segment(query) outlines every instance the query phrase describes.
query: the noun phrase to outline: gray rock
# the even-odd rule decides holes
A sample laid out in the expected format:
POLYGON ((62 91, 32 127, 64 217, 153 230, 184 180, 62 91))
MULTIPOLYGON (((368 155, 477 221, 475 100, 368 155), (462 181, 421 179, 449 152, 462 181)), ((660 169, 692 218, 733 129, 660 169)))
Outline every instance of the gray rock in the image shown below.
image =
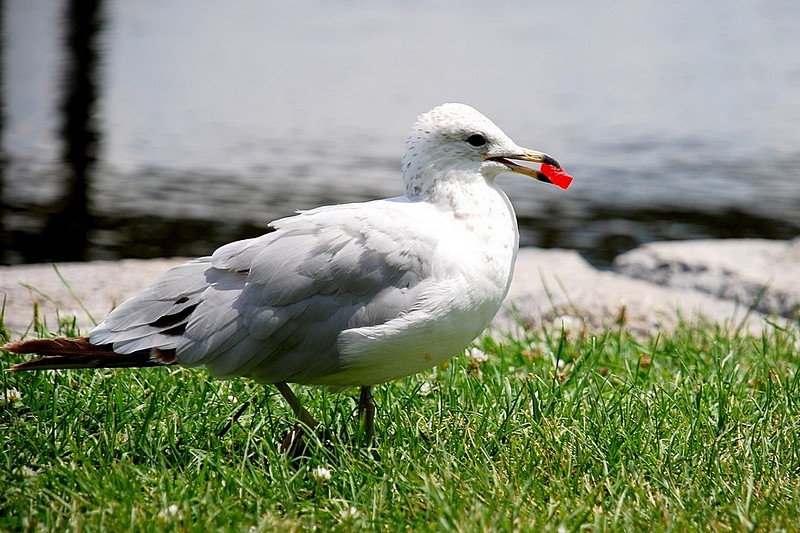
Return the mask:
POLYGON ((536 327, 551 327, 558 330, 565 326, 574 327, 579 322, 590 331, 622 324, 631 331, 645 335, 652 334, 663 328, 673 328, 681 321, 706 320, 735 327, 745 326, 749 331, 758 332, 764 327, 764 317, 758 313, 747 313, 747 309, 732 301, 720 299, 691 289, 666 287, 612 272, 596 270, 575 251, 527 248, 520 250, 515 275, 504 308, 495 320, 495 328, 502 330, 513 329, 520 320, 536 327))
MULTIPOLYGON (((520 251, 514 278, 506 303, 494 322, 495 330, 516 330, 521 322, 553 329, 601 329, 619 324, 636 333, 651 334, 663 328, 672 328, 681 320, 691 321, 700 318, 736 327, 744 326, 754 332, 762 329, 766 317, 736 302, 749 302, 769 280, 767 313, 797 309, 798 289, 796 284, 800 241, 789 243, 750 241, 738 246, 739 241, 666 243, 645 246, 642 250, 629 253, 617 266, 624 273, 596 270, 574 251, 527 248, 520 251), (713 280, 725 279, 723 288, 713 280), (654 281, 633 277, 649 277, 654 281)), ((156 280, 163 272, 184 259, 157 259, 48 265, 28 265, 0 268, 0 291, 5 297, 4 323, 14 337, 30 332, 35 304, 50 331, 57 329, 58 321, 74 317, 80 329, 87 332, 115 306, 156 280)))
POLYGON ((769 315, 792 318, 800 311, 800 237, 791 241, 775 241, 756 239, 710 240, 650 243, 620 256, 614 263, 614 270, 619 273, 667 287, 693 289, 721 299, 731 300, 769 315))
POLYGON ((38 306, 40 320, 44 320, 49 331, 56 331, 59 321, 74 317, 80 329, 86 332, 103 319, 118 304, 153 282, 169 268, 184 261, 183 259, 158 259, 154 260, 128 260, 81 263, 41 264, 0 267, 0 293, 5 302, 3 318, 6 327, 15 338, 31 330, 33 323, 34 306, 38 306))

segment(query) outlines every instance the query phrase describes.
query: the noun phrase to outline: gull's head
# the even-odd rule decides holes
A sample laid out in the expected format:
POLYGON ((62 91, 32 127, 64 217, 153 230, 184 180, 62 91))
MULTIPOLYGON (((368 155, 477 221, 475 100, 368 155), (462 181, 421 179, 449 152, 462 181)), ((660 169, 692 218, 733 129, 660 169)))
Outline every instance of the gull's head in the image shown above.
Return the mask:
POLYGON ((559 169, 559 163, 547 154, 519 146, 489 119, 473 108, 465 104, 450 103, 441 105, 418 117, 408 137, 402 167, 407 194, 413 197, 424 196, 431 193, 441 180, 456 181, 485 180, 491 183, 500 173, 509 172, 522 174, 541 181, 552 182, 538 169, 522 165, 517 162, 540 163, 559 169))

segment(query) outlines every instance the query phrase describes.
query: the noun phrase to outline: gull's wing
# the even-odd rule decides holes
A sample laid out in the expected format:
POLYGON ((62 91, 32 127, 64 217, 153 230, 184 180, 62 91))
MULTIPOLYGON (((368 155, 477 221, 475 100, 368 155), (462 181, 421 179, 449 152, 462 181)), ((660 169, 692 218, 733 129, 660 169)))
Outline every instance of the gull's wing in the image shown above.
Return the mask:
POLYGON ((112 344, 116 352, 127 353, 154 348, 166 353, 173 349, 176 362, 189 366, 204 365, 217 377, 249 376, 264 382, 291 381, 302 382, 342 370, 336 339, 346 329, 380 325, 411 310, 430 282, 431 264, 425 259, 434 256, 438 241, 433 235, 428 204, 386 200, 320 208, 274 222, 264 236, 224 245, 211 256, 175 267, 148 289, 122 304, 90 334, 92 344, 112 344))

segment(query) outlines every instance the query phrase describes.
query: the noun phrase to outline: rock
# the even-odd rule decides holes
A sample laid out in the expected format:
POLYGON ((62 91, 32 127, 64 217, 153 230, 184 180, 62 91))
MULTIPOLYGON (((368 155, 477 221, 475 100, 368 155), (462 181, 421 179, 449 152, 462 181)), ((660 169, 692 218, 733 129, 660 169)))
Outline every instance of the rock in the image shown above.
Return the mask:
POLYGON ((723 300, 686 288, 663 287, 643 280, 635 279, 613 272, 596 270, 575 251, 527 248, 520 250, 515 274, 504 308, 495 320, 495 328, 502 330, 512 329, 521 320, 536 327, 544 326, 559 329, 565 324, 573 328, 575 319, 581 319, 590 330, 607 328, 622 323, 629 330, 644 335, 656 333, 660 328, 674 328, 681 320, 690 321, 702 318, 713 322, 724 323, 737 327, 743 323, 753 332, 760 332, 765 317, 757 313, 746 314, 746 309, 732 301, 723 300))
POLYGON ((790 241, 774 241, 758 239, 710 240, 650 243, 620 256, 615 261, 613 267, 616 272, 663 286, 686 289, 694 289, 718 298, 739 302, 742 307, 751 307, 763 313, 788 318, 794 317, 800 310, 800 237, 790 241))
MULTIPOLYGON (((753 241, 741 247, 732 241, 665 243, 643 247, 641 256, 631 251, 617 266, 621 272, 598 271, 574 251, 527 248, 520 250, 514 279, 504 306, 493 323, 495 330, 516 330, 520 322, 561 331, 596 330, 623 324, 628 330, 645 335, 655 333, 662 328, 672 328, 681 320, 691 321, 700 318, 737 327, 744 325, 752 332, 760 332, 766 317, 758 312, 750 312, 735 300, 747 302, 770 280, 767 310, 797 311, 798 289, 788 281, 796 280, 800 239, 789 244, 765 241, 753 241), (653 282, 631 277, 620 272, 639 277, 652 276, 653 282), (711 279, 725 279, 723 286, 712 284, 711 279)), ((0 290, 5 296, 4 323, 15 339, 30 331, 35 303, 50 332, 58 328, 58 320, 74 317, 80 329, 86 333, 115 306, 153 282, 170 267, 180 263, 184 259, 155 259, 49 265, 26 265, 0 268, 0 290)))
POLYGON ((5 326, 15 339, 30 330, 33 323, 34 305, 38 305, 40 315, 50 331, 56 331, 59 319, 75 317, 77 324, 84 332, 88 332, 95 324, 103 320, 110 310, 123 301, 156 280, 167 269, 184 261, 184 259, 129 260, 101 261, 86 263, 43 264, 0 267, 0 294, 4 294, 5 302, 3 317, 5 326))

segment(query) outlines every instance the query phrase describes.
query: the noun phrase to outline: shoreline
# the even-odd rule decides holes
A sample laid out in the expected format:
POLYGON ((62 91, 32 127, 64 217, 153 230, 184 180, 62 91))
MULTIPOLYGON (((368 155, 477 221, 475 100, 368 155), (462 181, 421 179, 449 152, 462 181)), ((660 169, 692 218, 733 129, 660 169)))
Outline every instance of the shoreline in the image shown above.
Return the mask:
MULTIPOLYGON (((520 322, 538 328, 599 330, 621 323, 636 334, 651 335, 665 328, 673 328, 681 321, 702 319, 758 332, 772 321, 783 323, 797 318, 800 307, 800 237, 787 241, 748 239, 678 241, 650 243, 619 256, 610 270, 600 270, 592 266, 575 251, 558 249, 521 248, 508 297, 491 326, 497 332, 518 331, 520 322)), ((58 318, 75 317, 78 326, 86 332, 115 306, 153 282, 170 267, 185 262, 185 258, 158 259, 2 266, 0 270, 0 291, 5 296, 4 322, 13 339, 30 333, 36 306, 50 331, 58 328, 58 318)))

